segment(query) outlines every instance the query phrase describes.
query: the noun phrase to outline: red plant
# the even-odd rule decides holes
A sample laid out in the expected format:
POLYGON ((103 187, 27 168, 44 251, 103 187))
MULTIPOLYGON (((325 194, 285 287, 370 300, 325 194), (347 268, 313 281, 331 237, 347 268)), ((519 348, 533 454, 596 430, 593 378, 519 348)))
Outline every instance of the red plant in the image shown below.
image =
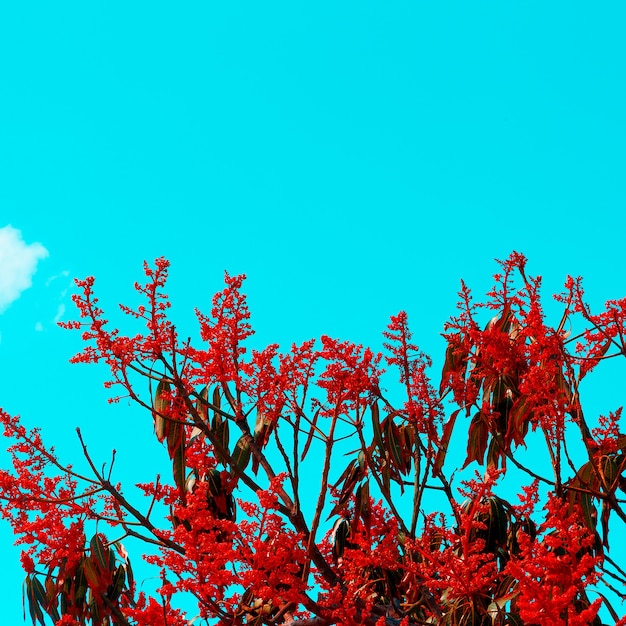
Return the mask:
POLYGON ((463 283, 458 314, 445 325, 447 349, 439 388, 430 381, 431 360, 413 343, 406 312, 393 316, 383 338, 386 354, 324 336, 282 353, 274 343, 261 350, 248 350, 252 329, 241 276, 226 276, 226 287, 214 297, 209 316, 198 311, 200 343, 182 342, 167 315, 169 303, 164 291, 169 264, 162 258, 146 268, 147 284, 135 286, 146 302, 136 308, 121 306, 129 321, 146 325, 128 335, 109 325, 94 293, 94 278, 76 282, 81 291, 74 298, 81 317, 62 326, 81 331, 87 346, 72 361, 107 364, 112 376, 105 384, 133 400, 153 417, 154 435, 167 451, 172 480, 137 485, 145 496, 133 502, 108 468, 92 458, 79 430, 79 438, 90 473, 78 472, 60 460, 36 430, 28 431, 17 418, 0 411, 13 462, 12 470, 0 470, 0 514, 12 524, 26 573, 25 594, 33 624, 177 626, 199 621, 206 624, 381 625, 600 625, 601 608, 616 624, 624 624, 606 596, 625 598, 626 571, 610 553, 609 531, 620 540, 626 520, 626 436, 620 430, 621 407, 607 417, 584 415, 579 384, 602 360, 626 354, 626 300, 608 302, 605 312, 592 313, 584 300, 580 279, 569 279, 557 299, 564 309, 556 325, 547 322, 540 296, 540 278, 526 277, 524 256, 514 253, 503 263, 485 303, 476 303, 463 283), (144 542, 146 562, 158 570, 161 583, 153 593, 137 588, 128 552, 120 542, 144 542), (399 389, 385 390, 382 363, 398 372, 399 389), (175 608, 178 596, 192 598, 198 609, 193 616, 175 608), (501 496, 511 492, 513 480, 522 504, 511 504, 501 496), (449 450, 466 441, 464 459, 449 450))

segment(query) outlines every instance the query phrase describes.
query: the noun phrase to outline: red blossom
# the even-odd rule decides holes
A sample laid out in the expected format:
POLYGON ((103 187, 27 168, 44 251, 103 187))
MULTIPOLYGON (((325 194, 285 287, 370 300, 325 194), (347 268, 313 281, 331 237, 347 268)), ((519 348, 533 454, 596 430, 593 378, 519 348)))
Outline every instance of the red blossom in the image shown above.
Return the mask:
POLYGON ((253 334, 249 321, 250 316, 245 296, 240 292, 246 275, 240 275, 232 277, 225 273, 226 287, 213 297, 213 304, 210 317, 204 315, 197 309, 196 314, 200 323, 200 333, 202 340, 208 343, 208 349, 203 351, 189 350, 189 355, 198 363, 192 372, 205 384, 211 384, 216 381, 226 382, 239 380, 240 361, 246 350, 243 341, 253 334))
POLYGON ((322 412, 329 415, 335 412, 346 413, 352 408, 360 407, 371 395, 376 393, 381 372, 379 365, 382 355, 373 353, 370 349, 346 341, 342 342, 323 335, 321 339, 323 347, 319 354, 320 358, 327 363, 317 382, 318 387, 326 390, 326 398, 327 408, 322 412))
POLYGON ((412 335, 408 327, 408 315, 402 311, 396 316, 392 316, 388 329, 383 333, 387 341, 384 346, 392 355, 385 358, 389 365, 394 365, 400 370, 400 383, 405 387, 407 399, 404 405, 404 410, 410 423, 415 426, 419 433, 427 434, 432 442, 437 439, 437 429, 443 421, 443 407, 432 386, 426 371, 432 364, 428 356, 419 351, 417 345, 411 343, 412 335))
POLYGON ((531 624, 538 623, 550 626, 561 626, 565 624, 577 626, 586 626, 592 622, 602 603, 600 598, 589 604, 580 601, 586 587, 596 582, 599 577, 595 567, 603 561, 601 556, 594 554, 595 537, 581 521, 580 511, 569 512, 569 504, 551 495, 546 506, 547 512, 546 519, 539 529, 541 536, 535 539, 522 531, 517 534, 521 552, 507 564, 506 571, 518 580, 517 593, 515 604, 521 618, 531 624))
POLYGON ((444 328, 448 344, 439 390, 429 381, 430 358, 414 344, 405 311, 392 317, 383 337, 387 364, 399 370, 399 389, 382 389, 381 355, 362 345, 323 336, 319 350, 313 339, 282 353, 277 344, 246 347, 253 333, 242 276, 225 276, 225 287, 213 297, 210 316, 197 312, 202 343, 181 342, 170 318, 165 288, 169 265, 163 258, 144 268, 147 282, 135 285, 142 304, 121 307, 125 322, 136 327, 126 334, 109 324, 94 291, 94 278, 77 281, 79 319, 62 325, 82 331, 86 346, 72 361, 107 363, 113 386, 148 412, 147 436, 162 442, 165 473, 128 491, 114 477, 112 463, 93 459, 79 432, 86 474, 61 461, 36 430, 25 429, 19 418, 0 411, 12 468, 0 470, 0 515, 12 525, 26 574, 25 593, 33 622, 65 625, 186 626, 190 617, 175 607, 180 596, 195 600, 200 622, 219 625, 388 626, 472 624, 593 626, 606 597, 592 595, 605 584, 615 591, 623 581, 623 572, 609 555, 608 528, 626 519, 623 500, 626 438, 619 428, 621 408, 597 419, 583 413, 580 382, 605 359, 625 355, 626 300, 610 300, 603 311, 593 314, 583 299, 582 281, 569 278, 557 301, 563 305, 562 317, 553 324, 543 310, 539 278, 526 275, 526 258, 516 252, 503 262, 485 301, 474 301, 468 286, 462 284, 458 314, 444 328), (156 568, 161 582, 154 592, 141 591, 129 559, 135 550, 127 538, 143 541, 147 566, 156 568), (514 507, 499 495, 521 476, 522 503, 514 507), (537 445, 529 431, 541 431, 540 446, 525 457, 519 447, 537 445), (468 445, 464 459, 454 448, 464 434, 468 445), (486 465, 483 474, 470 475, 475 463, 486 465), (533 460, 545 456, 547 471, 533 460))

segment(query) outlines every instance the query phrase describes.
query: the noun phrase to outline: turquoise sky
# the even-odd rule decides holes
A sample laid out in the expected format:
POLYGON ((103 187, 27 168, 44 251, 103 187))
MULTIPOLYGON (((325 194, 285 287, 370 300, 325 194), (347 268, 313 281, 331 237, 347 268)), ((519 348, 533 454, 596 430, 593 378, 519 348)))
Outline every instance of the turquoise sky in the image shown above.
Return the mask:
MULTIPOLYGON (((55 327, 56 320, 71 317, 72 278, 95 274, 105 308, 130 298, 143 261, 164 255, 172 261, 170 290, 178 323, 194 332, 192 307, 209 308, 211 294, 221 287, 223 271, 245 272, 258 345, 275 341, 285 346, 323 333, 379 347, 388 316, 407 309, 418 343, 440 363, 442 324, 453 312, 461 276, 483 294, 499 259, 516 249, 529 257, 529 273, 544 275, 547 294, 559 290, 567 274, 584 275, 591 303, 625 295, 626 157, 626 5, 622 2, 310 2, 5 2, 0 8, 0 267, 0 406, 23 417, 69 457, 79 453, 72 429, 80 423, 104 461, 110 447, 151 433, 150 419, 140 415, 131 421, 126 406, 107 407, 100 369, 66 365, 79 346, 77 337, 55 327)), ((0 546, 6 555, 0 574, 5 624, 22 624, 21 573, 8 527, 0 525, 0 546)), ((599 390, 592 399, 604 411, 624 403, 619 394, 609 400, 599 390)))

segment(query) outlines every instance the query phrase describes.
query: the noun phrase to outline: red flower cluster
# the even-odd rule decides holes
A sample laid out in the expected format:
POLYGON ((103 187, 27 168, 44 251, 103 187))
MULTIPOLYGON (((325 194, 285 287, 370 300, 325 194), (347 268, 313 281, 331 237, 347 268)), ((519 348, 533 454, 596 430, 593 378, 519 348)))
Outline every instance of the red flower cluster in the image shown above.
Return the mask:
MULTIPOLYGON (((518 581, 515 602, 521 618, 527 623, 554 626, 565 624, 573 626, 585 626, 593 623, 602 602, 601 597, 589 603, 585 590, 587 586, 596 583, 600 577, 596 567, 603 561, 601 554, 595 554, 596 538, 585 525, 580 511, 572 510, 568 503, 552 495, 546 505, 547 517, 539 529, 541 536, 532 536, 523 531, 518 533, 519 554, 508 563, 506 571, 518 581)), ((524 514, 531 513, 533 506, 523 508, 524 514)))
POLYGON ((432 360, 414 345, 405 311, 393 316, 383 336, 387 365, 399 371, 399 388, 383 388, 382 355, 367 347, 325 336, 281 352, 278 344, 248 350, 252 330, 242 277, 225 275, 225 287, 214 296, 209 316, 197 311, 201 344, 182 342, 168 317, 167 260, 145 267, 146 283, 135 286, 144 304, 121 307, 126 322, 140 327, 126 335, 110 327, 94 293, 94 279, 76 281, 81 293, 74 297, 81 318, 63 325, 81 331, 87 346, 72 361, 108 364, 113 385, 152 416, 155 438, 164 445, 169 478, 137 485, 143 497, 131 498, 102 463, 92 458, 79 432, 88 476, 61 462, 36 431, 28 431, 17 418, 0 411, 13 469, 0 469, 0 515, 13 526, 26 574, 25 595, 33 625, 176 626, 196 622, 214 625, 365 626, 506 626, 599 626, 601 610, 624 626, 608 596, 626 598, 624 568, 611 555, 608 537, 621 536, 626 518, 626 436, 620 429, 621 409, 597 418, 584 415, 579 382, 605 359, 626 355, 626 300, 610 301, 605 310, 594 314, 584 302, 581 281, 569 278, 559 300, 563 317, 551 326, 541 304, 540 279, 526 276, 524 256, 514 253, 502 265, 485 302, 476 303, 463 283, 458 314, 446 326, 447 349, 439 389, 428 378, 432 360), (154 592, 139 591, 128 554, 119 541, 129 539, 144 543, 146 564, 157 569, 162 582, 154 592), (523 495, 521 505, 511 505, 502 497, 513 481, 523 495), (195 619, 176 607, 180 596, 198 604, 195 619), (467 445, 464 457, 452 453, 459 443, 467 445))

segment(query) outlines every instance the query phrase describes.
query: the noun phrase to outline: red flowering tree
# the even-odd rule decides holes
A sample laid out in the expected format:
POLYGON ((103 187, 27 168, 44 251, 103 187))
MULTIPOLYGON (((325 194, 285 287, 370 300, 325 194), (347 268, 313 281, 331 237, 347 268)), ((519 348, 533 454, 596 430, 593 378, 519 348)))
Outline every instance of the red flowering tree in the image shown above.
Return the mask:
POLYGON ((59 459, 36 430, 27 430, 16 417, 0 413, 14 468, 0 471, 0 511, 24 546, 25 594, 33 624, 175 626, 191 624, 390 625, 601 625, 600 610, 615 623, 626 624, 606 596, 625 598, 626 573, 609 547, 622 541, 626 516, 626 436, 619 431, 620 408, 606 417, 584 414, 580 383, 605 359, 626 355, 626 300, 611 301, 597 314, 585 302, 580 280, 568 279, 557 299, 562 314, 553 326, 546 321, 540 297, 540 279, 526 277, 524 257, 516 253, 503 263, 485 303, 475 303, 463 284, 458 313, 445 327, 447 350, 439 387, 429 380, 430 359, 413 344, 405 312, 393 317, 384 335, 385 354, 325 336, 281 352, 276 344, 259 351, 245 348, 252 332, 242 276, 228 276, 208 315, 197 311, 201 339, 196 345, 180 337, 168 316, 165 259, 146 269, 147 283, 135 287, 146 299, 138 308, 121 307, 132 330, 128 335, 108 324, 94 294, 92 278, 77 282, 79 319, 63 326, 81 331, 86 348, 72 359, 77 363, 107 363, 112 377, 105 385, 136 402, 152 418, 145 434, 163 443, 166 478, 138 485, 144 495, 135 502, 110 465, 94 458, 78 432, 89 472, 80 472, 59 459), (122 541, 158 571, 161 582, 154 593, 142 591, 134 579, 130 556, 122 541), (179 598, 192 598, 197 611, 184 615, 179 598))

